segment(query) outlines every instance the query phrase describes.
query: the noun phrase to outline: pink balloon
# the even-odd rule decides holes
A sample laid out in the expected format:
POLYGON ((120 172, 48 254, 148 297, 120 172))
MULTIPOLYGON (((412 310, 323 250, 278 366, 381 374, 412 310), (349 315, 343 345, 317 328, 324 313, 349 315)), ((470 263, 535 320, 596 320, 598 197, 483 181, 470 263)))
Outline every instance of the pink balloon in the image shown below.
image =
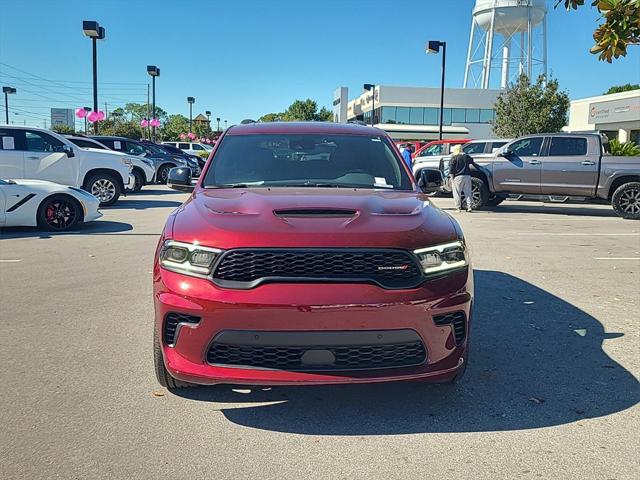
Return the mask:
POLYGON ((106 117, 104 112, 102 111, 98 111, 98 116, 97 120, 100 121, 104 120, 105 118, 106 117))
POLYGON ((90 123, 91 122, 93 123, 99 120, 99 116, 98 112, 93 111, 89 113, 87 117, 90 123))
POLYGON ((185 134, 183 133, 182 132, 179 136, 179 137, 181 140, 185 140, 187 138, 185 134))
POLYGON ((194 134, 195 133, 189 132, 187 136, 188 136, 188 138, 192 140, 196 138, 196 135, 194 134))
POLYGON ((148 123, 153 127, 159 127, 160 125, 160 121, 158 119, 154 118, 148 123))
POLYGON ((85 108, 77 108, 75 112, 76 116, 81 119, 87 116, 87 112, 83 109, 85 108))
POLYGON ((146 128, 149 124, 148 120, 144 119, 143 118, 140 122, 140 126, 144 128, 146 128))

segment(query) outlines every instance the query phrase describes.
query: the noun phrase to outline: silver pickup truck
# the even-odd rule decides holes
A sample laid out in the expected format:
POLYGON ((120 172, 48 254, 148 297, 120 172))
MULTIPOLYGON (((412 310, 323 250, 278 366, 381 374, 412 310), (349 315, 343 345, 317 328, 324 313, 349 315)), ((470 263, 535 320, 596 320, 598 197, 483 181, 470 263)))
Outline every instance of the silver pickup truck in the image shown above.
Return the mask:
MULTIPOLYGON (((475 210, 484 206, 496 206, 511 195, 570 198, 575 197, 608 201, 619 216, 628 219, 640 219, 640 157, 623 157, 613 156, 608 153, 608 141, 606 136, 595 133, 559 133, 531 135, 519 138, 507 144, 494 154, 473 156, 480 169, 472 167, 473 203, 475 210)), ((449 157, 441 162, 442 173, 447 178, 449 157)), ((444 189, 450 191, 449 182, 445 182, 444 189)))

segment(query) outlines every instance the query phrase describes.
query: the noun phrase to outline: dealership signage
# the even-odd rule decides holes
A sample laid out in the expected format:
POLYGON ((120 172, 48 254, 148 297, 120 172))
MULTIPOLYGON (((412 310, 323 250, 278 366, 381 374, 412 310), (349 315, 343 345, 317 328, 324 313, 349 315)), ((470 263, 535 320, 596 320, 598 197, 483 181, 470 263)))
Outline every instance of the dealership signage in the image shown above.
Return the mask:
POLYGON ((339 123, 347 123, 348 87, 340 87, 335 90, 333 98, 333 116, 334 122, 339 123))
POLYGON ((74 109, 51 108, 51 127, 62 125, 75 129, 75 124, 74 109))
POLYGON ((593 103, 589 104, 589 124, 612 123, 626 122, 633 121, 640 121, 640 96, 637 97, 593 103))

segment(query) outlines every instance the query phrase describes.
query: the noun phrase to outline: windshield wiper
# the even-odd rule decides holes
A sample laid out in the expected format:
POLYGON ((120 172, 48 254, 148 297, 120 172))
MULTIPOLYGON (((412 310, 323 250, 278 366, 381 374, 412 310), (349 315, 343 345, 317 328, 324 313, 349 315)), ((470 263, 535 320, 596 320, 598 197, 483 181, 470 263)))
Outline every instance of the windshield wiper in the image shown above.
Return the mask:
POLYGON ((222 189, 227 188, 248 188, 254 186, 261 186, 257 184, 248 185, 250 184, 241 183, 237 183, 235 184, 228 184, 212 185, 208 185, 204 187, 207 188, 218 188, 222 189))

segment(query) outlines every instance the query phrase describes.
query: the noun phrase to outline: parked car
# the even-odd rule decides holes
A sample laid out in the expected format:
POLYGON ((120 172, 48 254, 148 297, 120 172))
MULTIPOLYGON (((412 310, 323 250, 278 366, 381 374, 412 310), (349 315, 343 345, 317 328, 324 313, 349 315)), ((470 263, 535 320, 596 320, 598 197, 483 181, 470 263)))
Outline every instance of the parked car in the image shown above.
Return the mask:
POLYGON ((426 168, 431 169, 438 169, 442 158, 449 155, 453 146, 464 144, 470 141, 469 139, 446 139, 429 142, 421 148, 414 152, 413 157, 413 172, 416 179, 420 178, 420 171, 426 168))
POLYGON ((197 155, 204 152, 211 152, 214 146, 197 142, 162 142, 162 144, 167 145, 173 146, 180 149, 186 153, 193 155, 197 155))
POLYGON ((113 150, 125 152, 131 155, 142 156, 153 161, 156 172, 155 178, 158 183, 165 184, 167 179, 168 171, 177 166, 187 166, 194 169, 194 174, 196 174, 198 169, 198 164, 182 157, 169 154, 154 144, 143 144, 142 142, 124 137, 108 136, 92 136, 92 138, 104 144, 113 150))
MULTIPOLYGON (((196 155, 192 155, 181 150, 171 145, 165 144, 153 144, 157 147, 172 155, 181 157, 197 162, 201 170, 203 169, 206 163, 206 159, 196 155)), ((147 141, 142 142, 145 143, 152 143, 147 141)))
MULTIPOLYGON (((618 216, 628 219, 640 219, 640 157, 619 157, 608 154, 608 138, 597 133, 556 133, 525 136, 507 144, 488 158, 474 158, 482 170, 472 168, 473 198, 474 208, 498 205, 509 195, 525 195, 529 198, 542 199, 557 196, 568 198, 576 197, 609 201, 618 216)), ((444 175, 448 173, 444 166, 444 175)))
POLYGON ((126 187, 133 184, 132 167, 132 157, 118 152, 102 151, 79 148, 64 137, 49 130, 35 127, 17 126, 0 126, 0 178, 44 180, 84 189, 99 198, 102 207, 114 204, 126 187))
POLYGON ((8 179, 0 179, 0 227, 29 226, 37 226, 44 229, 56 231, 68 230, 80 223, 94 221, 102 216, 98 209, 100 202, 98 198, 81 189, 40 180, 8 179))
MULTIPOLYGON (((153 161, 139 156, 131 156, 132 170, 132 174, 134 178, 134 182, 130 189, 133 192, 139 192, 144 185, 153 183, 155 175, 155 167, 153 161)), ((81 148, 95 149, 100 150, 112 150, 105 145, 94 139, 82 136, 66 135, 64 136, 74 144, 81 148)))
MULTIPOLYGON (((473 291, 472 270, 463 233, 455 220, 434 206, 419 188, 388 135, 378 129, 352 124, 290 122, 245 124, 227 129, 212 160, 194 187, 187 168, 172 169, 168 184, 177 190, 194 191, 189 199, 170 215, 159 242, 154 266, 155 340, 154 360, 158 381, 169 389, 187 385, 224 383, 257 385, 344 384, 408 380, 451 383, 466 370, 473 291)), ((419 181, 426 192, 439 187, 442 178, 439 170, 425 171, 419 181)))
POLYGON ((482 155, 490 155, 497 151, 505 145, 514 139, 474 139, 462 145, 462 151, 474 157, 482 155))

